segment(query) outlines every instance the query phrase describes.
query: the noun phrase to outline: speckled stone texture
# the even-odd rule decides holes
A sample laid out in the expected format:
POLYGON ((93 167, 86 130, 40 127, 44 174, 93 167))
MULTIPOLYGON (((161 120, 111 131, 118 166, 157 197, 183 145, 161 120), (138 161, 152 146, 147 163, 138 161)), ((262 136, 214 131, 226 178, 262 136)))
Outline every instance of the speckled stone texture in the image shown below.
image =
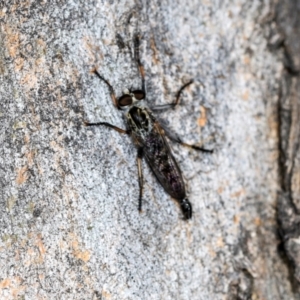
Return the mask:
POLYGON ((98 299, 107 300, 140 299, 187 300, 196 299, 300 299, 292 286, 289 265, 284 254, 280 252, 276 210, 278 192, 282 189, 280 176, 279 125, 278 109, 285 64, 276 21, 276 3, 267 0, 183 1, 104 1, 100 0, 32 1, 1 1, 0 4, 0 233, 0 299, 98 299), (134 57, 132 38, 137 31, 141 36, 140 56, 145 68, 148 105, 161 104, 173 101, 177 90, 191 78, 195 83, 184 91, 179 108, 158 115, 187 143, 198 143, 214 149, 214 154, 206 154, 170 143, 185 178, 194 213, 191 221, 184 221, 179 207, 163 190, 144 161, 144 189, 143 214, 138 212, 138 183, 136 157, 137 152, 130 138, 104 127, 90 128, 84 126, 84 120, 91 122, 106 121, 124 129, 123 113, 114 108, 107 87, 91 72, 95 67, 114 87, 118 96, 124 88, 140 88, 141 82, 134 57))

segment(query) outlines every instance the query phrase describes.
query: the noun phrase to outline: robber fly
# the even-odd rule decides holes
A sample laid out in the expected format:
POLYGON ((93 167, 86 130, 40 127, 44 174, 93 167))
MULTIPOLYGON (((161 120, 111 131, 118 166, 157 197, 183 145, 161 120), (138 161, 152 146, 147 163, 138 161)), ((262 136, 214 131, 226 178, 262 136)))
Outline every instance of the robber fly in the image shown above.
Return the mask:
MULTIPOLYGON (((142 210, 143 183, 142 158, 144 157, 161 185, 170 196, 178 201, 185 219, 190 219, 192 216, 192 206, 187 198, 184 181, 179 167, 172 153, 169 145, 166 139, 166 135, 172 140, 185 146, 206 152, 213 152, 210 150, 204 149, 194 145, 189 145, 182 142, 180 138, 173 134, 166 128, 161 125, 153 115, 151 110, 142 103, 146 96, 145 89, 145 75, 143 66, 140 61, 139 54, 139 37, 135 35, 134 44, 134 52, 138 67, 142 80, 142 89, 138 90, 130 90, 126 89, 121 97, 117 99, 113 88, 108 81, 99 74, 97 70, 94 70, 95 75, 107 85, 111 95, 114 105, 119 109, 125 110, 126 130, 117 127, 106 122, 91 123, 85 122, 85 126, 96 126, 100 125, 109 127, 123 134, 130 135, 137 149, 137 158, 139 185, 139 199, 138 210, 142 210)), ((194 81, 190 81, 183 86, 177 93, 176 99, 174 103, 153 107, 153 111, 158 111, 176 107, 179 102, 180 95, 185 88, 194 81)))

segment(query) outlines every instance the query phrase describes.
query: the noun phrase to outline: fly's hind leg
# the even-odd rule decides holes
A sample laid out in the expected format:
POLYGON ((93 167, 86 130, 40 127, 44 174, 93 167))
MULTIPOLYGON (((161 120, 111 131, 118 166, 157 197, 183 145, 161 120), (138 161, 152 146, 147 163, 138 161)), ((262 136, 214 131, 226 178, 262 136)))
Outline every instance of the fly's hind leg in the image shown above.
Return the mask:
POLYGON ((200 151, 208 153, 213 153, 213 150, 210 149, 206 149, 201 147, 197 145, 188 144, 183 142, 178 136, 172 136, 172 137, 168 135, 167 135, 169 138, 175 142, 187 147, 200 151))
POLYGON ((140 213, 142 210, 142 205, 143 187, 143 177, 142 166, 143 148, 139 148, 138 150, 137 157, 138 173, 139 185, 139 196, 138 209, 140 213))
MULTIPOLYGON (((184 146, 189 147, 193 149, 209 153, 213 153, 213 150, 206 149, 201 147, 197 145, 194 145, 188 144, 182 141, 180 137, 176 134, 172 133, 167 127, 161 124, 160 124, 164 130, 166 134, 171 140, 184 146)), ((160 111, 172 108, 174 109, 179 103, 180 97, 185 88, 186 88, 193 83, 193 80, 192 80, 182 86, 178 91, 176 95, 176 98, 174 102, 169 104, 160 105, 150 108, 154 111, 160 111)))
POLYGON ((160 124, 168 138, 173 141, 187 147, 189 147, 196 150, 202 151, 208 153, 213 153, 213 150, 203 148, 197 145, 194 145, 188 144, 182 141, 180 137, 176 134, 174 133, 168 128, 164 125, 160 124))

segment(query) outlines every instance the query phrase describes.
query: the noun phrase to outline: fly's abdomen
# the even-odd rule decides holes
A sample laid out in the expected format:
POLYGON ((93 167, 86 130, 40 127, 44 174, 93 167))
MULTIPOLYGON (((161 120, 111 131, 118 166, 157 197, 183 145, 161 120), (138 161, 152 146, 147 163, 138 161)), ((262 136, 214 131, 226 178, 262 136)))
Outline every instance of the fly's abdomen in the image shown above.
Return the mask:
POLYGON ((144 151, 146 159, 153 172, 156 176, 158 180, 168 194, 174 198, 178 200, 182 200, 185 196, 185 187, 181 172, 172 154, 168 145, 162 137, 152 134, 146 138, 144 151))
POLYGON ((181 172, 171 152, 171 150, 167 142, 164 134, 160 126, 149 110, 135 106, 133 106, 129 111, 127 115, 127 124, 134 142, 138 147, 143 149, 144 155, 150 167, 160 183, 168 194, 177 200, 181 200, 185 198, 185 187, 181 172))

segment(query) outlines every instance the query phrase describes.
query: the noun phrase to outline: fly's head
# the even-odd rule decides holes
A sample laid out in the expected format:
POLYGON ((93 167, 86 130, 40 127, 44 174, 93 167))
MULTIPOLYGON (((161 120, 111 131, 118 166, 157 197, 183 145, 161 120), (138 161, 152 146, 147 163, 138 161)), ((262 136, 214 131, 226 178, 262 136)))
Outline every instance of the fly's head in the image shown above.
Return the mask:
POLYGON ((127 110, 125 116, 128 126, 132 133, 143 138, 145 134, 149 131, 150 115, 147 109, 141 103, 144 98, 145 98, 145 94, 143 90, 136 90, 132 91, 125 89, 122 96, 118 99, 117 103, 119 108, 123 110, 127 110))
POLYGON ((127 89, 125 89, 123 94, 117 101, 118 108, 123 109, 123 110, 128 108, 135 104, 139 101, 144 99, 145 97, 145 92, 142 90, 137 90, 131 91, 127 89))

